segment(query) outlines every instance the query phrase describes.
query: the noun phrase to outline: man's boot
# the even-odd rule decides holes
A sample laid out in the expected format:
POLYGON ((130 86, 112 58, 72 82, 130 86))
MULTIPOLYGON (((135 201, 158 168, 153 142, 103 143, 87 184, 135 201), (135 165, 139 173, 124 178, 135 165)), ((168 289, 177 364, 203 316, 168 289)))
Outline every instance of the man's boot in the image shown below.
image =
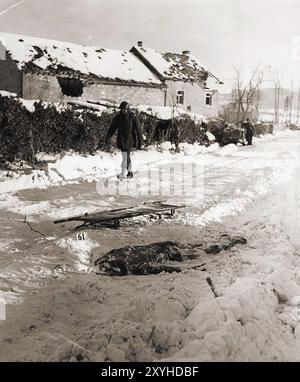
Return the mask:
POLYGON ((117 178, 121 180, 124 179, 125 179, 125 171, 122 170, 120 174, 117 175, 117 178))
POLYGON ((133 178, 133 172, 129 171, 128 170, 127 178, 133 178))

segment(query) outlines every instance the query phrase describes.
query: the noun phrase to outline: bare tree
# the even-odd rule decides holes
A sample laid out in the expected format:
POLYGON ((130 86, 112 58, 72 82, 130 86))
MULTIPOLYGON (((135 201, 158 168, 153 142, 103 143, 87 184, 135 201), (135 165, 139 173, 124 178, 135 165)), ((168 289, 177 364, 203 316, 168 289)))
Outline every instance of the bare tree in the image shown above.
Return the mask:
POLYGON ((294 94, 293 79, 292 77, 291 81, 290 94, 289 111, 289 124, 293 123, 292 122, 293 105, 294 94))
POLYGON ((300 110, 300 87, 298 87, 298 96, 297 109, 296 124, 297 125, 299 124, 300 110))
POLYGON ((262 83, 264 79, 264 73, 262 69, 258 66, 251 74, 249 80, 245 82, 242 77, 243 72, 244 68, 240 67, 235 69, 235 74, 233 88, 233 92, 234 102, 237 108, 237 122, 245 119, 247 115, 254 110, 258 111, 258 106, 260 95, 260 88, 262 83))

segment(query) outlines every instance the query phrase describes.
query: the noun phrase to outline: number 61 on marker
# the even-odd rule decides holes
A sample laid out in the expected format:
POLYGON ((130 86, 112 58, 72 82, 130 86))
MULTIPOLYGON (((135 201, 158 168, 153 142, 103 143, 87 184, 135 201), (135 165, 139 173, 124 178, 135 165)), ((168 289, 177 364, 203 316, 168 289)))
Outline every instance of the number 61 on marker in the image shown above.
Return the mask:
POLYGON ((78 233, 77 236, 77 240, 81 240, 79 241, 84 240, 85 240, 85 234, 83 233, 78 233))

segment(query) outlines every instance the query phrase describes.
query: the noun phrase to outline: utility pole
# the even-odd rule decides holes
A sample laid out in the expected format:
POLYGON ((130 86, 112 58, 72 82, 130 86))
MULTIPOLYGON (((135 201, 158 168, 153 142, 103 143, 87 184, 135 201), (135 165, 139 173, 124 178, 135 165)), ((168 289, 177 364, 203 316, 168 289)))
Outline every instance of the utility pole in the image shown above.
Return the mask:
POLYGON ((296 123, 298 126, 299 121, 300 111, 300 86, 298 89, 298 97, 297 108, 297 112, 296 123))
POLYGON ((274 95, 275 95, 274 106, 274 121, 275 125, 278 125, 279 123, 280 105, 280 98, 281 88, 280 83, 278 80, 275 84, 274 95))
POLYGON ((284 123, 287 127, 288 122, 288 118, 289 102, 289 96, 286 96, 284 104, 284 110, 282 118, 282 124, 284 123))
POLYGON ((290 125, 292 121, 292 117, 293 101, 293 78, 291 81, 290 95, 289 100, 289 123, 290 125))
POLYGON ((280 122, 280 108, 281 90, 281 78, 277 72, 274 75, 273 79, 274 89, 274 124, 278 126, 280 122))

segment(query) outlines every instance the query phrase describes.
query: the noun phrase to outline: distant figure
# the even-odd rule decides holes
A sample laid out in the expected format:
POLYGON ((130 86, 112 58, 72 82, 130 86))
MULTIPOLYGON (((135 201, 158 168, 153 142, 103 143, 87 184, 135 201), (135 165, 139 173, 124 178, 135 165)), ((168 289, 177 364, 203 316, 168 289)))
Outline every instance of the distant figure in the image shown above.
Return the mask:
POLYGON ((174 142, 175 148, 175 152, 180 152, 179 145, 179 125, 178 127, 179 121, 177 120, 173 121, 171 121, 170 132, 170 141, 172 145, 174 142))
POLYGON ((127 178, 132 178, 133 176, 131 158, 131 152, 134 147, 141 150, 143 141, 142 136, 140 124, 138 118, 130 111, 129 104, 124 101, 119 106, 120 111, 113 119, 107 133, 106 139, 106 143, 109 147, 110 145, 112 137, 117 130, 117 147, 122 151, 122 157, 121 172, 118 177, 120 178, 124 178, 127 170, 127 178))
POLYGON ((209 131, 208 130, 207 122, 206 124, 203 120, 200 125, 201 129, 205 132, 209 131))
POLYGON ((245 133, 245 137, 247 142, 247 145, 252 145, 252 140, 255 130, 253 125, 250 121, 248 117, 247 120, 244 124, 245 133))
POLYGON ((210 146, 210 142, 207 134, 208 130, 208 126, 206 122, 202 121, 200 125, 200 134, 199 139, 206 147, 210 146))

